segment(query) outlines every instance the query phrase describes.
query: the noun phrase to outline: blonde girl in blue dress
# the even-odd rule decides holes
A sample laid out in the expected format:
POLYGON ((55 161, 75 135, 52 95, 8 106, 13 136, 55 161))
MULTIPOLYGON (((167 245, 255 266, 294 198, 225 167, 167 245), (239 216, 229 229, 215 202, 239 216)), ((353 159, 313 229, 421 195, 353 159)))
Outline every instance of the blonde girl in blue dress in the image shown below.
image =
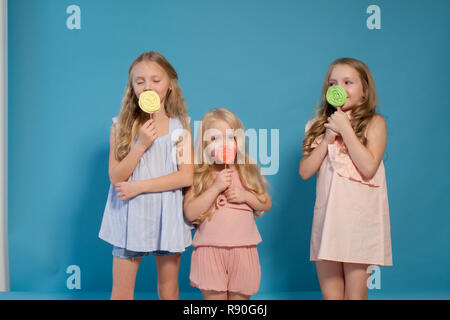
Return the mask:
POLYGON ((160 299, 178 299, 178 275, 181 253, 192 243, 191 232, 192 226, 184 219, 182 189, 191 185, 193 181, 192 139, 187 112, 181 89, 178 84, 178 77, 176 71, 162 55, 156 52, 146 52, 135 59, 129 70, 129 76, 119 117, 113 119, 110 137, 109 175, 111 184, 100 230, 99 237, 113 245, 113 285, 111 299, 133 299, 136 276, 142 257, 151 253, 155 256, 158 278, 158 294, 160 299), (152 119, 138 107, 138 98, 141 93, 151 89, 159 95, 161 102, 161 108, 153 114, 152 119), (178 150, 188 150, 183 154, 188 159, 180 159, 178 150))

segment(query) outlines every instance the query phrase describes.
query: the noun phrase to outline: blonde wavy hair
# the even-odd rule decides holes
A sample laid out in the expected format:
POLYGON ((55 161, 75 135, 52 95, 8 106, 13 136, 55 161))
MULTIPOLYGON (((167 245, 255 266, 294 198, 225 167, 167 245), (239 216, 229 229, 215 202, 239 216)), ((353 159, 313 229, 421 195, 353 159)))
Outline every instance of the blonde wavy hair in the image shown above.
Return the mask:
MULTIPOLYGON (((374 80, 369 68, 362 61, 351 58, 340 58, 333 62, 328 69, 323 82, 321 97, 315 109, 315 114, 316 120, 306 133, 306 137, 303 141, 302 151, 303 155, 309 155, 313 149, 311 145, 317 137, 325 133, 326 129, 323 125, 328 122, 328 118, 337 110, 326 101, 326 93, 329 87, 329 79, 333 68, 337 65, 347 65, 353 67, 359 74, 363 89, 363 101, 360 105, 356 106, 352 109, 352 116, 351 125, 356 135, 363 145, 367 145, 367 139, 365 135, 366 128, 374 115, 376 115, 377 98, 374 80)), ((347 153, 345 145, 343 149, 347 153)))
MULTIPOLYGON (((212 176, 213 166, 208 160, 205 150, 208 142, 203 139, 206 132, 210 127, 213 121, 218 120, 223 120, 234 130, 237 153, 236 158, 238 160, 236 165, 240 179, 244 188, 258 197, 263 204, 268 200, 263 196, 266 192, 268 183, 265 177, 261 175, 260 171, 257 165, 248 155, 245 144, 244 128, 239 118, 231 111, 225 108, 218 108, 208 111, 202 118, 200 130, 196 139, 194 156, 195 158, 193 188, 195 197, 199 196, 209 188, 210 188, 214 181, 212 176), (244 159, 244 163, 240 163, 239 159, 244 159)), ((199 224, 207 218, 211 219, 216 208, 217 197, 211 207, 192 223, 199 224)), ((261 216, 263 212, 253 212, 257 216, 261 216)))
POLYGON ((139 63, 143 61, 152 61, 157 63, 167 74, 169 78, 170 85, 164 100, 164 107, 166 114, 170 117, 179 117, 185 129, 189 127, 186 104, 180 87, 178 83, 178 75, 174 68, 162 54, 153 51, 143 53, 132 62, 128 72, 128 80, 123 98, 116 131, 116 141, 115 156, 120 161, 125 158, 130 151, 132 143, 138 134, 140 128, 148 119, 148 115, 139 108, 138 103, 138 98, 135 93, 132 86, 132 77, 131 73, 134 67, 139 63))

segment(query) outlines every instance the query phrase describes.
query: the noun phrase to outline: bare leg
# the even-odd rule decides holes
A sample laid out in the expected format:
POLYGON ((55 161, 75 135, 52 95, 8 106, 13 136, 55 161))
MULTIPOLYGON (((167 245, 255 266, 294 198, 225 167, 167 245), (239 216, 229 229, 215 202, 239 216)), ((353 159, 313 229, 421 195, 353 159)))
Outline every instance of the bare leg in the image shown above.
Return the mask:
POLYGON ((368 300, 368 294, 367 279, 371 276, 366 272, 369 265, 365 264, 349 263, 344 263, 345 287, 345 300, 368 300))
POLYGON ((163 256, 155 256, 156 263, 158 276, 158 295, 161 300, 178 300, 179 298, 178 275, 180 263, 181 254, 173 254, 175 255, 163 256))
POLYGON ((250 296, 249 295, 245 295, 237 292, 228 292, 228 300, 249 300, 250 298, 250 296))
POLYGON ((329 261, 321 260, 323 261, 316 261, 316 268, 322 293, 323 299, 326 300, 340 300, 344 299, 345 288, 343 268, 343 262, 329 261))
POLYGON ((142 257, 134 259, 126 259, 115 257, 113 257, 113 285, 111 297, 111 300, 130 300, 134 299, 134 290, 137 272, 141 261, 142 257))
POLYGON ((205 300, 228 300, 228 296, 226 291, 224 292, 215 291, 209 290, 201 290, 203 296, 205 300))

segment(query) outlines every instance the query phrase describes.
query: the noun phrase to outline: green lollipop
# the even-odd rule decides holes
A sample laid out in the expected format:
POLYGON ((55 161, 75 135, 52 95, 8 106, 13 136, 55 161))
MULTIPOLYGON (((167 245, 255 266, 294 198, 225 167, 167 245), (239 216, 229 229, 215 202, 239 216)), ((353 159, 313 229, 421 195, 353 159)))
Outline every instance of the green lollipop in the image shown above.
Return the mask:
POLYGON ((347 97, 346 91, 343 87, 336 85, 329 87, 326 94, 326 100, 332 105, 336 107, 342 106, 345 104, 347 97))

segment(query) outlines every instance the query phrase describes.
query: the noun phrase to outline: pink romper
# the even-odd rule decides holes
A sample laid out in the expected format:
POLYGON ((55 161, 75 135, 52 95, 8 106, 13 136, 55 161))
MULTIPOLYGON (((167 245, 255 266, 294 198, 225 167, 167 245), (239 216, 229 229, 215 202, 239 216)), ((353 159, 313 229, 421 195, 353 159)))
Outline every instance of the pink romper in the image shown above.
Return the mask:
MULTIPOLYGON (((222 292, 230 291, 248 295, 256 294, 259 288, 261 277, 259 259, 256 245, 262 241, 255 222, 253 209, 245 203, 239 204, 229 203, 224 195, 220 194, 217 200, 217 207, 214 212, 211 219, 207 218, 200 224, 195 233, 193 241, 194 249, 191 260, 190 282, 192 286, 205 290, 212 290, 222 292)), ((243 188, 237 171, 233 171, 232 178, 232 185, 237 185, 243 188)))
MULTIPOLYGON (((317 175, 316 195, 310 247, 310 261, 326 260, 375 265, 392 265, 392 257, 388 199, 384 164, 381 162, 373 178, 365 181, 347 153, 342 152, 342 139, 338 138, 334 143, 328 145, 328 152, 321 165, 317 175)), ((324 139, 322 134, 313 142, 312 147, 316 147, 324 139)), ((306 125, 305 132, 309 130, 315 119, 311 119, 306 125)))

